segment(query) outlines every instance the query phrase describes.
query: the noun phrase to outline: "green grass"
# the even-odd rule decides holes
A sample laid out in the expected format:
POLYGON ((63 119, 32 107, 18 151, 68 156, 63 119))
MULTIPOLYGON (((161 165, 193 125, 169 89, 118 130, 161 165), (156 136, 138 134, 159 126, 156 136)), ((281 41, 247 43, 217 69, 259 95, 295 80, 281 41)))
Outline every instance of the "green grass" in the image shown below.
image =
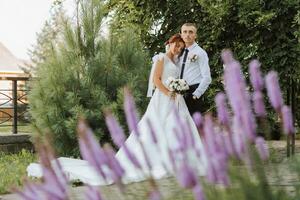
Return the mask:
POLYGON ((23 150, 17 154, 5 154, 1 152, 0 153, 0 194, 3 194, 11 192, 10 190, 12 186, 14 186, 18 187, 22 186, 22 182, 23 178, 27 176, 26 172, 26 168, 30 163, 35 162, 37 161, 36 155, 25 150, 23 150))

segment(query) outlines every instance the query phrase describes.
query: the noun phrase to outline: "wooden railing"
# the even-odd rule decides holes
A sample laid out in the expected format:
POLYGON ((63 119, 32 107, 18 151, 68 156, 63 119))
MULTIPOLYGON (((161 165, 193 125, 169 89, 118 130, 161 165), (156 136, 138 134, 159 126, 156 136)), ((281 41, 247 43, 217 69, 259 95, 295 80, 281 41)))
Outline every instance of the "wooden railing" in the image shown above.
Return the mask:
POLYGON ((22 77, 16 76, 14 77, 11 76, 7 77, 0 77, 0 127, 11 126, 13 135, 18 133, 18 122, 21 120, 26 122, 26 116, 28 109, 28 104, 27 97, 28 89, 26 88, 27 82, 28 84, 29 77, 22 77))

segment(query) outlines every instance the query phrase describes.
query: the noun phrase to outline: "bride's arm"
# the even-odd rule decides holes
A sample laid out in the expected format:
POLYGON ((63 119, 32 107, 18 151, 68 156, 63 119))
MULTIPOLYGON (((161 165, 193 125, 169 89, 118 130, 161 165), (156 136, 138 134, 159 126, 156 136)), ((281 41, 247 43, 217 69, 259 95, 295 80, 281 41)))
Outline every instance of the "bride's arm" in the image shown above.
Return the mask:
POLYGON ((161 78, 163 70, 164 60, 162 59, 157 61, 154 73, 153 80, 154 83, 157 88, 166 95, 169 96, 171 95, 171 93, 162 83, 161 78))

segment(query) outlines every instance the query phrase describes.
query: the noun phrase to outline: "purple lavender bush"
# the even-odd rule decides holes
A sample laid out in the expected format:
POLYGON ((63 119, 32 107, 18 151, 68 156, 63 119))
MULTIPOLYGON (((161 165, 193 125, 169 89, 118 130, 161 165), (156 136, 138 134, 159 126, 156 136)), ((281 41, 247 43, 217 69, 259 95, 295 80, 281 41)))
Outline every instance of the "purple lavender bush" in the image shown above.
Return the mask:
MULTIPOLYGON (((292 199, 295 198, 278 189, 271 187, 267 175, 267 171, 269 155, 268 147, 265 139, 257 134, 258 120, 266 118, 266 111, 263 99, 265 86, 271 104, 282 121, 283 132, 288 136, 295 134, 295 129, 290 108, 283 103, 282 97, 276 72, 270 72, 264 78, 260 70, 260 64, 257 60, 250 62, 250 79, 254 92, 247 90, 246 82, 242 73, 240 63, 232 57, 232 51, 223 51, 222 58, 226 67, 224 72, 225 92, 217 94, 215 99, 217 108, 216 118, 213 117, 212 113, 208 113, 203 116, 197 112, 193 117, 202 141, 205 155, 197 154, 197 147, 191 136, 190 125, 181 117, 174 106, 173 110, 178 126, 174 131, 174 136, 179 140, 180 148, 178 153, 169 149, 169 156, 172 163, 172 170, 173 178, 177 180, 177 185, 192 194, 183 199, 209 200, 225 199, 262 199, 267 200, 274 199, 292 199), (186 157, 191 149, 195 150, 199 160, 203 155, 207 160, 207 168, 204 176, 198 176, 197 171, 186 157), (183 155, 183 159, 178 160, 177 154, 183 155)), ((114 149, 109 145, 100 146, 94 137, 93 133, 83 119, 78 122, 78 137, 82 158, 90 163, 102 178, 108 183, 112 181, 119 189, 126 200, 126 185, 122 182, 122 178, 126 173, 121 164, 115 157, 114 149)), ((41 183, 26 182, 24 189, 19 191, 20 197, 27 200, 40 199, 41 195, 47 199, 71 199, 67 189, 67 179, 59 163, 55 158, 49 146, 41 144, 38 149, 44 176, 41 183)), ((123 130, 118 122, 108 109, 105 113, 107 126, 110 132, 112 139, 116 146, 124 148, 126 155, 138 171, 142 168, 141 164, 125 143, 126 138, 123 130)), ((129 90, 125 88, 125 97, 124 108, 129 128, 138 138, 140 134, 137 124, 139 120, 132 95, 129 90)), ((146 181, 148 181, 147 196, 142 198, 155 200, 168 199, 176 199, 176 197, 169 198, 164 195, 159 185, 160 180, 155 180, 151 175, 146 177, 146 181)), ((105 199, 105 195, 101 194, 99 188, 87 186, 86 199, 93 200, 105 199)), ((147 121, 153 145, 158 143, 152 120, 147 121)), ((147 168, 151 169, 152 165, 148 162, 149 156, 146 150, 142 148, 147 168)))

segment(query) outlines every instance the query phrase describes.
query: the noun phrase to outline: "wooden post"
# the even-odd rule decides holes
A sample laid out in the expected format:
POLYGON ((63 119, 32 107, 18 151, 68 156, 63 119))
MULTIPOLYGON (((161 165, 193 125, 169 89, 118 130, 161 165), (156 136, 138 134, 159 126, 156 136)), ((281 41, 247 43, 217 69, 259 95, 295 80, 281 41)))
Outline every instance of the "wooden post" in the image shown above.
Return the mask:
POLYGON ((13 134, 17 134, 18 130, 17 129, 18 113, 18 105, 17 100, 18 102, 17 91, 17 80, 12 80, 12 88, 13 104, 13 121, 12 132, 13 134))

